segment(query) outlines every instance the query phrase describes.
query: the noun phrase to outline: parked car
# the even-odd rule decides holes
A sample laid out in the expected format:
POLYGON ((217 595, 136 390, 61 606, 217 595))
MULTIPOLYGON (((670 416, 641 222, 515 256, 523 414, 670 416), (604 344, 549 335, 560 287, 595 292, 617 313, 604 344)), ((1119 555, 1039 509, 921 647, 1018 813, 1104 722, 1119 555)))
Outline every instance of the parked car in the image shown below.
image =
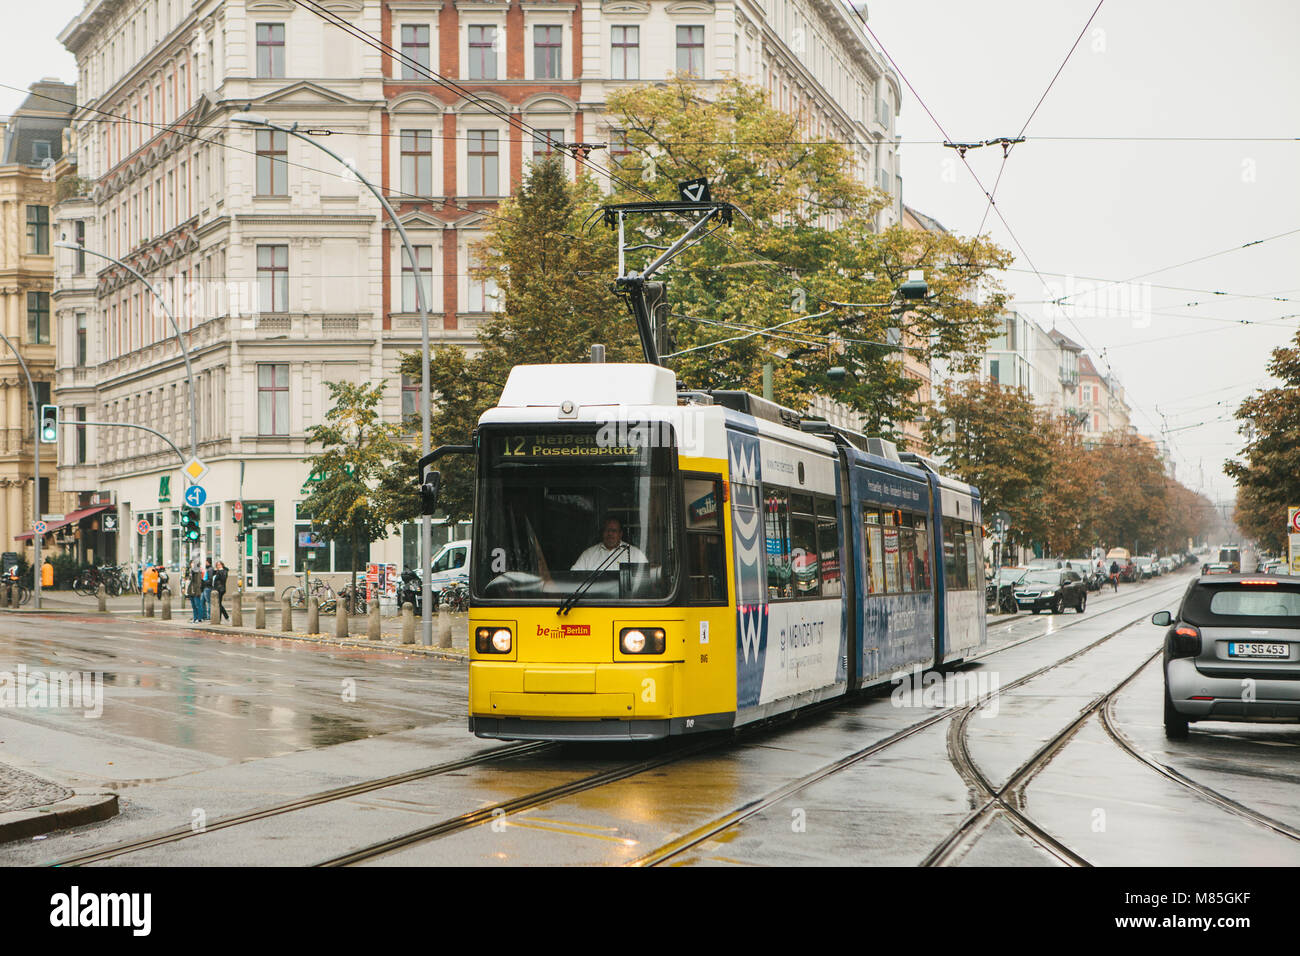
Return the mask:
POLYGON ((1021 610, 1030 610, 1036 614, 1043 610, 1049 610, 1053 613, 1061 613, 1067 607, 1074 607, 1080 614, 1085 611, 1087 599, 1087 591, 1081 575, 1076 571, 1060 569, 1029 569, 1015 585, 1014 594, 1017 605, 1021 610))
POLYGON ((1155 573, 1152 568, 1153 563, 1151 558, 1146 556, 1133 557, 1133 563, 1137 566, 1141 580, 1148 580, 1153 577, 1155 573))
POLYGON ((1015 583, 1025 574, 1028 568, 1023 566, 998 568, 986 585, 986 608, 1014 614, 1018 610, 1013 591, 1015 583))
POLYGON ((1253 575, 1231 575, 1197 578, 1190 584, 1176 613, 1161 611, 1152 617, 1153 624, 1168 628, 1163 652, 1165 736, 1176 741, 1187 737, 1189 724, 1198 720, 1233 721, 1300 720, 1300 583, 1253 575), (1253 693, 1242 693, 1247 684, 1253 693))
POLYGON ((1128 583, 1133 583, 1141 580, 1141 573, 1139 567, 1131 559, 1125 563, 1121 564, 1120 577, 1121 582, 1128 583))
POLYGON ((1201 572, 1202 576, 1208 575, 1227 574, 1232 573, 1229 565, 1222 562, 1207 562, 1202 565, 1201 572))

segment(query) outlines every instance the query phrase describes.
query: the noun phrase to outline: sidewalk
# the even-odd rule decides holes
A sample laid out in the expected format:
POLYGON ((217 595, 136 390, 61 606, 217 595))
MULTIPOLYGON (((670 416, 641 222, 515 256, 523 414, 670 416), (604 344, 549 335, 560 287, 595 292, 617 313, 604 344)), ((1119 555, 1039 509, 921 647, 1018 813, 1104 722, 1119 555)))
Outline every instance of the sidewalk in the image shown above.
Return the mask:
MULTIPOLYGON (((310 634, 306 632, 307 610, 292 610, 292 630, 281 630, 281 609, 278 601, 268 599, 266 603, 266 629, 255 629, 255 597, 245 593, 243 600, 243 626, 239 628, 211 622, 191 623, 189 599, 174 599, 171 620, 162 620, 160 605, 155 607, 155 616, 149 619, 143 614, 141 595, 127 595, 106 598, 107 613, 115 617, 191 631, 269 637, 348 647, 384 648, 392 651, 461 662, 468 661, 468 616, 465 612, 451 613, 451 648, 439 647, 438 614, 434 616, 433 647, 421 645, 421 621, 415 618, 415 644, 401 644, 401 617, 390 612, 381 616, 381 636, 379 640, 368 640, 368 615, 348 615, 348 638, 336 638, 336 614, 319 614, 320 633, 310 634)), ((4 613, 99 614, 97 598, 81 596, 71 591, 45 591, 41 611, 35 611, 31 603, 17 609, 0 609, 4 613)), ((227 594, 225 604, 227 611, 232 611, 233 595, 227 594)))

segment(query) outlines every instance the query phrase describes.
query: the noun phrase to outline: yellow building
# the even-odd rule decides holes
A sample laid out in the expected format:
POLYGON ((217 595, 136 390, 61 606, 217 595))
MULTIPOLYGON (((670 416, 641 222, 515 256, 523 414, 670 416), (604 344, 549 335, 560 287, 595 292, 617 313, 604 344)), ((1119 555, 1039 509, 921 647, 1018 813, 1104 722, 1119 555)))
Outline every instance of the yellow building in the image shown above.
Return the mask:
MULTIPOLYGON (((69 124, 75 88, 51 79, 33 84, 29 95, 13 116, 0 121, 0 324, 6 337, 19 349, 36 385, 38 405, 50 402, 55 363, 51 297, 53 286, 55 236, 51 226, 51 213, 56 201, 53 169, 62 152, 64 130, 69 124)), ((12 352, 0 342, 0 551, 23 551, 30 548, 33 513, 33 450, 36 409, 32 409, 28 382, 12 352)), ((56 446, 43 445, 39 504, 42 515, 62 506, 56 491, 56 446)))

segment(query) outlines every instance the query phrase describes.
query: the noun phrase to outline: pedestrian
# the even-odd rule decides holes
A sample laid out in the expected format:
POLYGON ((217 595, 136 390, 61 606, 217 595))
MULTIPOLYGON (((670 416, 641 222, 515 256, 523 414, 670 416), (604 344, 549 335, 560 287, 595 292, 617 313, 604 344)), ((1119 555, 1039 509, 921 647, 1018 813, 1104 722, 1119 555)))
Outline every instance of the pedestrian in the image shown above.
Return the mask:
POLYGON ((218 612, 216 622, 221 623, 223 619, 229 618, 229 614, 224 607, 223 600, 227 585, 228 572, 223 562, 218 561, 212 577, 212 590, 216 597, 216 605, 218 612))
POLYGON ((202 564, 196 556, 191 562, 186 590, 186 596, 190 599, 192 610, 192 624, 201 622, 202 606, 202 564))
POLYGON ((1118 592, 1118 586, 1120 573, 1120 569, 1117 560, 1113 560, 1110 567, 1110 578, 1114 591, 1118 592))
POLYGON ((206 560, 202 581, 202 620, 211 621, 211 600, 213 573, 212 559, 209 556, 206 560))

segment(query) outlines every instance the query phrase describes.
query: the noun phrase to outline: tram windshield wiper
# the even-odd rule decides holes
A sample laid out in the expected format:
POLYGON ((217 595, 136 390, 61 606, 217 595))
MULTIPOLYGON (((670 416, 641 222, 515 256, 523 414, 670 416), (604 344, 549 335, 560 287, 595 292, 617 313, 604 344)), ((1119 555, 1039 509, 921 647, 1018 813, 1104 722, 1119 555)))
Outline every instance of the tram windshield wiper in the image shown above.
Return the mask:
POLYGON ((607 570, 611 562, 623 551, 630 551, 628 543, 624 542, 619 544, 604 561, 590 572, 573 592, 560 606, 557 610, 557 616, 566 615, 595 580, 598 575, 607 570))

